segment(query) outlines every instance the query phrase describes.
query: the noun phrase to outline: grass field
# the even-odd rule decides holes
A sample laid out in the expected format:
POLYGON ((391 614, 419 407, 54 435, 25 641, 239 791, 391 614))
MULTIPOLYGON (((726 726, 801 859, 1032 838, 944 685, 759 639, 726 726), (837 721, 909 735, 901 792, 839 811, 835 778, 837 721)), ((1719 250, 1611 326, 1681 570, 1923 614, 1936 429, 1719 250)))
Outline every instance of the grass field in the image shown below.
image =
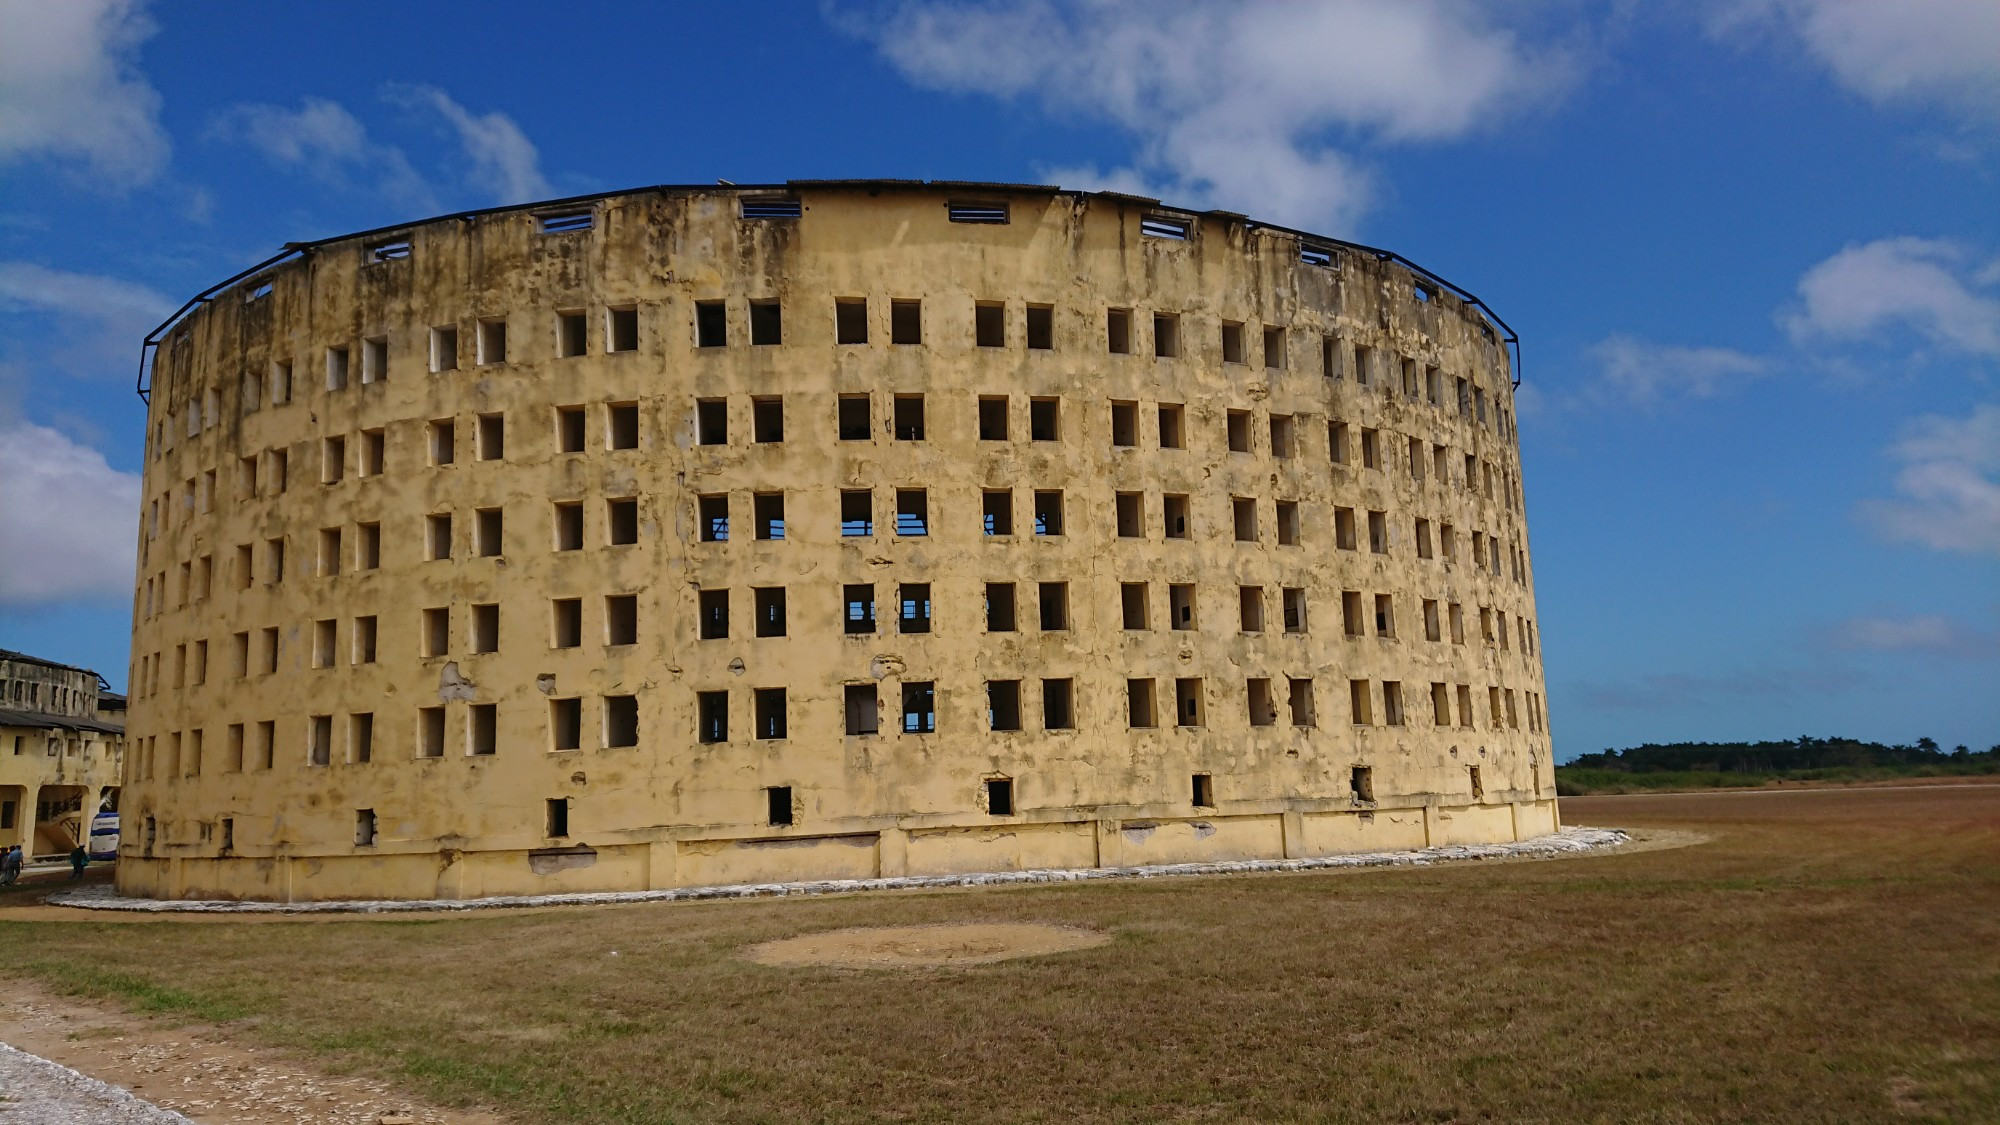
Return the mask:
POLYGON ((1087 1122, 1348 1120, 1378 1122, 2000 1121, 2000 786, 1603 797, 1564 802, 1567 822, 1695 831, 1711 838, 1699 846, 1547 862, 778 901, 621 907, 415 921, 81 924, 0 920, 1 969, 179 1018, 227 1021, 240 1038, 297 1046, 330 1066, 379 1072, 446 1102, 493 1104, 523 1122, 1087 1122), (1109 931, 1114 940, 1093 949, 967 968, 887 971, 766 967, 741 958, 746 943, 843 926, 981 920, 1054 922, 1109 931))
POLYGON ((1559 794, 1565 797, 1636 793, 1770 787, 1791 784, 1822 785, 1878 784, 1914 780, 1970 779, 1991 781, 2000 776, 1989 759, 1967 764, 1836 767, 1760 772, 1727 772, 1715 770, 1675 770, 1639 771, 1559 765, 1554 772, 1559 794))

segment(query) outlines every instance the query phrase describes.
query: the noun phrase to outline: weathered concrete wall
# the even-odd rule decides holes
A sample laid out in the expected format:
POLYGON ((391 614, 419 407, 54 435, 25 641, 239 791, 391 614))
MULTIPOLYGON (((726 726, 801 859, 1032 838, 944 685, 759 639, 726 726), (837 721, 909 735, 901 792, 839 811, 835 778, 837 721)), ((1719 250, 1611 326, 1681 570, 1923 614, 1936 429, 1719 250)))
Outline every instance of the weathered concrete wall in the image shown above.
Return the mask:
POLYGON ((596 201, 589 230, 545 234, 534 208, 427 223, 396 236, 334 243, 219 295, 169 334, 155 369, 136 614, 122 890, 135 894, 313 898, 498 894, 814 877, 1313 854, 1457 840, 1502 840, 1555 823, 1507 358, 1479 315, 1393 263, 1334 250, 1331 266, 1302 261, 1297 238, 1222 215, 1194 216, 1185 241, 1141 234, 1152 207, 1124 196, 971 192, 1010 205, 1007 224, 949 222, 951 191, 801 186, 801 218, 744 219, 732 189, 641 192, 596 201), (846 735, 844 689, 878 685, 882 733, 846 735), (898 632, 897 583, 931 584, 932 632, 898 632), (901 732, 901 687, 936 683, 936 732, 901 732), (1021 731, 989 730, 987 681, 1020 679, 1021 731), (1042 680, 1074 681, 1074 729, 1042 730, 1042 680), (608 696, 637 696, 638 745, 606 749, 608 696), (844 584, 875 585, 877 632, 844 634, 844 584), (785 636, 754 636, 752 587, 785 588, 785 636), (986 631, 985 584, 1016 582, 1018 631, 986 631), (728 739, 697 741, 698 692, 728 691, 728 739), (699 591, 729 589, 729 638, 699 640, 699 591), (873 535, 841 535, 840 491, 873 489, 873 535), (753 738, 758 688, 784 688, 785 738, 753 738), (582 748, 555 750, 551 700, 581 699, 582 748), (896 535, 896 490, 927 491, 929 534, 896 535), (870 396, 871 437, 837 440, 838 396, 870 396), (700 542, 697 496, 728 495, 730 540, 700 542), (1038 629, 1037 583, 1068 583, 1068 628, 1038 629), (637 598, 637 642, 608 645, 607 595, 637 598), (836 299, 867 299, 868 343, 836 343, 836 299), (784 539, 753 537, 753 493, 783 493, 784 539), (898 441, 891 422, 896 395, 924 395, 924 439, 898 441), (582 599, 582 645, 556 648, 551 599, 582 599), (1012 488, 1013 535, 983 535, 982 493, 1012 488), (728 345, 697 347, 696 302, 725 302, 728 345), (1128 679, 1155 680, 1157 727, 1128 726, 1128 679), (921 301, 921 344, 892 344, 891 301, 921 301), (782 343, 750 344, 751 301, 779 303, 782 343), (637 543, 611 545, 608 500, 638 501, 637 543), (637 448, 609 448, 609 403, 637 406, 637 448), (698 443, 697 399, 725 401, 727 442, 698 443), (979 397, 1007 396, 1007 440, 980 440, 979 397), (1035 535, 1034 491, 1061 491, 1062 535, 1035 535), (754 400, 782 400, 783 441, 754 442, 754 400), (1004 304, 1005 346, 977 346, 976 305, 1004 304), (558 551, 558 504, 583 504, 584 548, 558 551), (1148 629, 1125 629, 1120 584, 1147 582, 1148 629), (497 650, 472 652, 473 605, 498 606, 497 650), (452 558, 426 559, 426 518, 451 513, 452 558), (506 321, 506 362, 479 364, 481 321, 506 321), (1169 584, 1195 588, 1194 628, 1169 629, 1169 584), (610 309, 636 309, 637 348, 610 351, 610 309), (475 555, 476 511, 502 512, 499 553, 475 555), (1056 440, 1030 440, 1030 400, 1057 400, 1056 440), (1114 496, 1143 495, 1143 536, 1120 536, 1114 496), (433 328, 456 328, 458 368, 432 372, 433 328), (1198 721, 1176 725, 1175 680, 1200 679, 1198 721), (447 650, 426 656, 425 610, 451 609, 447 650), (584 451, 561 451, 559 409, 583 407, 584 451), (473 707, 495 707, 493 754, 472 754, 473 707), (1052 348, 1026 347, 1029 306, 1052 308, 1052 348), (1251 678, 1270 679, 1276 723, 1251 724, 1251 678), (443 753, 425 757, 421 708, 445 708, 443 753), (1311 680, 1311 725, 1291 724, 1287 679, 1311 680), (1108 309, 1131 309, 1130 354, 1108 351, 1108 309), (1184 448, 1161 448, 1160 405, 1183 408, 1184 448), (1239 587, 1262 586, 1263 630, 1242 629, 1239 587), (586 321, 584 354, 561 356, 560 313, 586 321), (504 418, 503 455, 481 459, 479 418, 504 418), (1155 314, 1177 318, 1178 355, 1155 357, 1155 314), (1189 536, 1165 536, 1167 496, 1188 497, 1189 536), (456 426, 454 462, 432 463, 433 422, 456 426), (1136 445, 1114 445, 1114 403, 1133 403, 1136 445), (1015 813, 991 814, 985 781, 1012 779, 1015 813), (793 824, 770 824, 769 786, 791 786, 793 824), (349 348, 347 386, 328 390, 328 348, 349 348), (1237 540, 1234 499, 1254 501, 1256 540, 1237 540), (357 618, 375 618, 374 661, 357 663, 357 618), (380 527, 380 566, 357 565, 366 526, 380 527), (1283 589, 1304 591, 1302 627, 1286 631, 1283 589), (1279 543, 1279 502, 1297 505, 1297 543, 1279 543), (547 800, 568 800, 567 835, 548 836, 547 800), (1344 631, 1343 592, 1360 594, 1362 636, 1344 631), (368 762, 350 738, 358 714, 374 716, 368 762), (1404 722, 1387 723, 1384 682, 1401 683, 1404 722), (1244 363, 1224 360, 1224 324, 1240 324, 1244 363), (382 377, 363 380, 369 339, 387 347, 382 377), (1273 450, 1272 417, 1291 419, 1295 451, 1273 450), (314 717, 328 717, 328 762, 313 763, 314 717), (1376 595, 1392 598, 1394 636, 1377 636, 1376 595), (1231 451, 1229 412, 1244 411, 1248 451, 1231 451), (1366 681, 1371 722, 1350 714, 1353 680, 1366 681), (1264 365, 1265 328, 1284 329, 1279 366, 1264 365), (273 369, 291 364, 291 401, 273 402, 273 369), (1337 543, 1336 509, 1354 511, 1354 549, 1337 543), (1386 551, 1370 550, 1368 512, 1384 512, 1386 551), (1433 722, 1432 683, 1446 684, 1448 720, 1433 722), (374 810, 375 841, 356 844, 360 809, 374 810), (1355 766, 1372 769, 1372 801, 1352 791, 1355 766), (1211 776, 1212 804, 1192 805, 1196 773, 1211 776), (408 239, 408 255, 375 261, 377 244, 408 239), (1375 431, 1379 467, 1363 467, 1362 431, 1375 431), (1356 378, 1356 344, 1373 351, 1368 386, 1356 378), (1437 602, 1439 640, 1426 639, 1424 600, 1437 602), (1345 463, 1329 451, 1334 422, 1346 425, 1345 463), (381 434, 381 472, 364 463, 372 432, 381 434), (338 530, 338 574, 320 556, 338 530))

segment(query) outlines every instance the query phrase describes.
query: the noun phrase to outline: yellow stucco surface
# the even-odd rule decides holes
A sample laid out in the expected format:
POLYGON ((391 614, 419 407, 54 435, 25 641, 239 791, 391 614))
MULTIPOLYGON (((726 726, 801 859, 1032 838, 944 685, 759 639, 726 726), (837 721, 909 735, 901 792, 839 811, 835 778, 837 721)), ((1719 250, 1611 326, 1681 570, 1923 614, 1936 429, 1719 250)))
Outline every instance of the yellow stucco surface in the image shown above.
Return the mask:
POLYGON ((729 188, 653 190, 434 221, 323 244, 217 293, 165 335, 153 369, 119 887, 138 895, 285 898, 461 896, 1315 854, 1537 835, 1556 823, 1507 354, 1479 311, 1399 264, 1221 214, 1192 215, 1121 196, 940 186, 797 185, 797 217, 752 218, 763 195, 729 188), (907 632, 898 614, 904 584, 929 585, 930 631, 907 632), (934 731, 905 730, 904 688, 933 684, 934 731), (1019 730, 994 730, 992 682, 1018 681, 1019 730), (879 732, 850 734, 849 688, 877 692, 879 732), (847 632, 849 586, 873 587, 874 631, 847 632), (1015 628, 990 630, 989 593, 1013 583, 1015 628), (865 302, 866 342, 841 343, 840 302, 865 302), (726 693, 726 732, 706 742, 702 694, 726 693), (864 492, 871 528, 843 535, 843 494, 864 492), (704 541, 704 497, 727 505, 727 541, 704 541), (866 399, 866 430, 841 438, 841 398, 866 399), (1152 681, 1153 726, 1133 726, 1133 681, 1152 681), (952 222, 965 201, 1003 208, 1006 222, 952 222), (782 589, 782 635, 759 635, 760 610, 782 589), (720 301, 727 342, 701 340, 708 303, 720 301), (1051 680, 1070 683, 1071 715, 1050 715, 1051 680), (1154 217, 1185 224, 1184 238, 1141 229, 1154 217), (924 535, 898 516, 921 492, 924 535), (1012 530, 988 535, 989 496, 1012 530), (783 537, 759 534, 779 503, 783 537))

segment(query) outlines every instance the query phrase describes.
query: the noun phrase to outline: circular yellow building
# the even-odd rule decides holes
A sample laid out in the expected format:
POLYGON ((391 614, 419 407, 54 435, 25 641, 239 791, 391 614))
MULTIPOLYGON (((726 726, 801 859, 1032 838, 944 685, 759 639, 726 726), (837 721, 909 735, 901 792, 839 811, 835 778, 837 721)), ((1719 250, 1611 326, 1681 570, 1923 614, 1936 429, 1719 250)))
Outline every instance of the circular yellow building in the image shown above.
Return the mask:
POLYGON ((153 336, 140 386, 150 405, 118 887, 131 896, 250 899, 449 898, 804 879, 1291 857, 1530 838, 1557 828, 1505 326, 1471 296, 1388 252, 1136 197, 1011 185, 871 181, 654 188, 458 215, 301 245, 203 294, 153 336))

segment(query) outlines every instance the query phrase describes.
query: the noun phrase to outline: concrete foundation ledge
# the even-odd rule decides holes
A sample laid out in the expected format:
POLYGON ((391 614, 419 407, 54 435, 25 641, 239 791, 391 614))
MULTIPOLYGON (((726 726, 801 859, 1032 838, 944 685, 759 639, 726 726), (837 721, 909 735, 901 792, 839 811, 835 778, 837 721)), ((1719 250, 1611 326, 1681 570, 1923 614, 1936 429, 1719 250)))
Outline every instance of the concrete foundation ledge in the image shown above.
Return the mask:
POLYGON ((1268 872, 1296 872, 1344 868, 1419 866, 1458 861, 1556 857, 1608 848, 1630 841, 1627 833, 1616 829, 1572 827, 1547 835, 1511 843, 1447 845, 1413 850, 1349 854, 1309 858, 1229 861, 1122 867, 1049 869, 999 872, 722 885, 639 891, 573 893, 446 900, 354 900, 293 903, 203 900, 159 900, 120 897, 111 888, 95 887, 55 893, 46 900, 49 904, 97 910, 167 913, 370 914, 728 899, 833 894, 888 890, 992 886, 1268 872))

